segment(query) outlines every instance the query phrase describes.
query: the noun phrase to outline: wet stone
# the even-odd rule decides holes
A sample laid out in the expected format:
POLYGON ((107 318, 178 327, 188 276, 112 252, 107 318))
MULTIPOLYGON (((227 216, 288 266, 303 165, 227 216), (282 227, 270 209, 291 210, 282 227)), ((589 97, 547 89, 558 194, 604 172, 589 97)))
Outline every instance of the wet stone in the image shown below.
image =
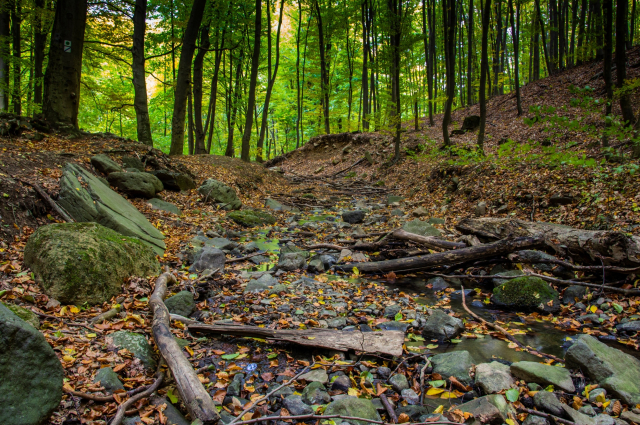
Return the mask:
POLYGON ((388 382, 392 385, 392 388, 397 392, 401 394, 402 390, 410 388, 409 384, 406 377, 402 374, 395 374, 390 378, 388 382))
POLYGON ((303 389, 301 396, 303 402, 309 405, 317 405, 329 403, 331 399, 324 386, 321 382, 312 382, 303 389))

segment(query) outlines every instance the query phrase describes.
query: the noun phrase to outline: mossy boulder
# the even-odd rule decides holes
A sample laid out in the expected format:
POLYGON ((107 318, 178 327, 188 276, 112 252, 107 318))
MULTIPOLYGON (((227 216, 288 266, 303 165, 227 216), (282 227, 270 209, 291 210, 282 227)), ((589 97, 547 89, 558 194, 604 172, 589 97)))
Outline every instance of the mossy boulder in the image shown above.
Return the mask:
POLYGON ((134 355, 138 359, 149 369, 155 369, 156 364, 153 351, 149 343, 143 334, 125 331, 118 331, 108 336, 112 339, 113 345, 119 349, 126 349, 134 355))
POLYGON ((497 305, 517 309, 538 309, 548 311, 559 308, 559 294, 544 281, 540 277, 524 276, 508 280, 499 287, 494 288, 492 302, 497 305))
POLYGON ((193 294, 189 291, 181 291, 173 296, 165 300, 165 304, 170 313, 177 314, 182 316, 187 317, 195 310, 195 303, 193 294))
POLYGON ((112 230, 95 223, 62 223, 42 226, 29 238, 24 251, 24 262, 34 273, 37 282, 43 285, 46 294, 65 304, 81 305, 85 303, 92 304, 100 304, 120 293, 124 279, 133 276, 145 276, 157 274, 159 270, 159 264, 152 248, 136 238, 124 236, 112 230))
POLYGON ((247 227, 251 227, 262 226, 266 224, 274 225, 277 221, 276 218, 269 214, 265 212, 257 210, 241 210, 227 213, 227 217, 239 224, 247 227))
POLYGON ((24 308, 13 304, 0 303, 6 307, 17 316, 31 325, 35 328, 39 330, 40 324, 39 320, 37 315, 30 310, 24 308))
POLYGON ((241 208, 242 204, 236 193, 232 188, 220 181, 213 179, 208 179, 198 188, 198 192, 202 195, 204 202, 215 204, 225 210, 238 210, 241 208))
MULTIPOLYGON (((349 398, 345 398, 334 401, 328 405, 324 412, 324 415, 339 415, 367 419, 377 421, 381 420, 377 411, 371 400, 360 398, 351 397, 349 398)), ((369 422, 354 420, 349 420, 345 421, 353 425, 366 425, 370 424, 369 422)))
POLYGON ((118 188, 121 191, 132 197, 152 198, 165 189, 162 183, 155 175, 149 173, 136 171, 138 172, 113 172, 108 175, 107 179, 111 186, 118 188))

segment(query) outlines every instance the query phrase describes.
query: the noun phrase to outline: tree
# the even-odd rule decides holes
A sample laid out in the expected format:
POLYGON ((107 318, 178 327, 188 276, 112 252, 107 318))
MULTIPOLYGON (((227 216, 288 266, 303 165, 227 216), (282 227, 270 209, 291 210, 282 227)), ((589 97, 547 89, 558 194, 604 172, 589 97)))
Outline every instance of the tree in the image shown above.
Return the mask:
POLYGON ((7 97, 9 82, 9 67, 8 69, 9 44, 8 40, 10 33, 10 15, 8 7, 9 2, 5 0, 0 3, 0 110, 5 111, 8 109, 8 95, 7 97))
POLYGON ((314 4, 316 15, 318 31, 318 37, 320 58, 321 78, 322 106, 324 121, 324 129, 326 134, 330 134, 330 128, 329 113, 330 109, 329 100, 329 74, 327 60, 327 52, 330 47, 330 43, 325 40, 325 29, 323 25, 322 14, 318 0, 314 0, 314 4))
POLYGON ((12 100, 14 113, 17 115, 22 115, 21 86, 21 31, 22 9, 20 0, 12 0, 11 22, 11 26, 13 54, 13 83, 12 100))
POLYGON ((455 44, 457 23, 456 20, 456 0, 443 0, 443 14, 444 40, 446 79, 446 96, 445 107, 442 126, 444 146, 451 146, 448 128, 451 118, 451 113, 455 92, 455 44))
MULTIPOLYGON (((605 82, 605 89, 607 97, 605 111, 605 121, 606 127, 609 127, 610 117, 612 110, 613 95, 612 82, 612 15, 612 0, 603 0, 604 28, 604 46, 603 50, 604 58, 604 65, 603 74, 605 82)), ((608 147, 609 143, 607 134, 605 130, 602 139, 602 143, 603 147, 608 147)))
POLYGON ((250 158, 250 142, 255 106, 255 94, 259 61, 260 55, 261 31, 262 14, 261 7, 261 0, 256 0, 254 35, 254 46, 251 61, 251 71, 250 75, 248 99, 246 111, 244 134, 242 138, 241 157, 243 161, 249 162, 250 158))
MULTIPOLYGON (((474 22, 473 18, 474 12, 474 5, 473 0, 469 0, 469 14, 468 21, 467 40, 468 46, 467 61, 467 79, 466 83, 467 87, 467 105, 471 105, 474 103, 473 90, 473 77, 472 73, 473 67, 473 56, 474 34, 474 22)), ((424 0, 423 3, 424 6, 424 0)), ((423 18, 424 21, 424 15, 423 18)))
POLYGON ((390 121, 395 130, 394 139, 394 155, 393 162, 397 162, 400 158, 400 142, 402 111, 401 107, 400 82, 400 49, 402 34, 402 0, 387 0, 387 4, 389 15, 390 26, 389 35, 389 42, 391 53, 390 68, 391 90, 391 104, 390 121))
POLYGON ((182 40, 182 48, 179 62, 177 79, 175 83, 171 138, 170 155, 183 155, 184 145, 184 131, 187 101, 191 82, 191 64, 196 46, 196 41, 203 16, 206 0, 194 0, 189 19, 182 40))
POLYGON ((44 0, 35 0, 35 8, 34 12, 35 16, 34 23, 34 90, 34 103, 41 106, 43 100, 42 96, 43 88, 43 66, 45 55, 45 50, 47 38, 47 32, 45 26, 45 13, 46 13, 44 0))
MULTIPOLYGON (((616 66, 617 80, 616 84, 619 89, 623 89, 626 77, 626 35, 628 14, 627 11, 627 0, 617 2, 616 21, 616 66)), ((623 119, 627 125, 633 125, 635 121, 629 94, 623 90, 620 95, 620 105, 623 119)))
POLYGON ((80 85, 82 65, 82 60, 87 13, 87 0, 58 0, 56 7, 49 53, 49 59, 47 68, 44 78, 44 91, 43 114, 45 119, 53 123, 66 123, 78 128, 78 111, 80 100, 80 85))
POLYGON ((516 26, 514 15, 513 4, 513 0, 508 0, 508 6, 510 11, 511 27, 511 34, 513 43, 514 53, 514 62, 515 86, 517 109, 517 114, 518 116, 522 115, 521 95, 520 91, 519 72, 519 26, 520 8, 519 4, 516 6, 517 10, 517 21, 518 25, 516 26))
MULTIPOLYGON (((202 26, 200 33, 200 42, 193 66, 193 92, 195 139, 195 154, 202 154, 206 153, 205 142, 205 135, 207 124, 203 125, 202 116, 203 85, 204 63, 204 58, 210 47, 209 31, 211 27, 207 24, 202 26)), ((206 120, 211 118, 209 113, 206 120)))
POLYGON ((133 33, 132 56, 132 68, 134 92, 134 107, 136 114, 138 142, 153 146, 148 107, 145 65, 145 58, 144 43, 146 28, 146 22, 147 0, 136 0, 134 10, 133 21, 134 29, 133 33))
POLYGON ((491 4, 491 0, 485 0, 485 4, 482 17, 482 30, 481 53, 481 62, 480 79, 479 96, 480 122, 477 143, 479 152, 483 153, 486 121, 486 83, 488 72, 488 35, 490 22, 491 4))

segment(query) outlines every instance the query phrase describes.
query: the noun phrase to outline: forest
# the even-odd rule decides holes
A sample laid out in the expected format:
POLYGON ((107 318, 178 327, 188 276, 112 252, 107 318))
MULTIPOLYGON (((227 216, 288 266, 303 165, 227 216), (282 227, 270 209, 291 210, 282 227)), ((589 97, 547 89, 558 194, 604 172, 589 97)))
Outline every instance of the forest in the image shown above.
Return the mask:
MULTIPOLYGON (((625 80, 625 52, 638 39, 636 1, 584 0, 514 1, 504 0, 451 0, 334 2, 330 0, 272 1, 187 2, 159 1, 5 0, 0 15, 0 39, 3 43, 0 64, 0 107, 17 115, 42 116, 52 122, 63 122, 86 131, 111 133, 152 145, 174 155, 209 153, 262 161, 300 147, 313 136, 343 132, 385 130, 395 134, 398 147, 402 122, 411 122, 416 129, 435 124, 432 116, 444 112, 443 129, 450 124, 450 111, 479 102, 481 109, 489 97, 518 91, 521 86, 594 59, 603 60, 609 104, 620 102, 620 122, 636 123, 627 95, 638 82, 625 80), (610 74, 616 69, 615 85, 610 74)), ((447 129, 443 130, 443 143, 450 144, 447 129)), ((477 141, 481 149, 484 123, 477 141)), ((613 117, 610 105, 603 116, 613 117)))

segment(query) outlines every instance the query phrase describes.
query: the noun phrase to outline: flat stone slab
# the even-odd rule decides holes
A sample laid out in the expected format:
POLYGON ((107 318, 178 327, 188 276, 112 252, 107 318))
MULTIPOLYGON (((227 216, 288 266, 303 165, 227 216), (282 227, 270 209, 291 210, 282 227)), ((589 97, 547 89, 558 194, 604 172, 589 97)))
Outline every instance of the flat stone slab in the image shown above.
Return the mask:
POLYGON ((566 392, 571 393, 575 393, 575 388, 568 369, 560 367, 547 365, 534 362, 524 361, 511 364, 510 371, 514 376, 527 382, 532 382, 544 385, 552 385, 566 392))

